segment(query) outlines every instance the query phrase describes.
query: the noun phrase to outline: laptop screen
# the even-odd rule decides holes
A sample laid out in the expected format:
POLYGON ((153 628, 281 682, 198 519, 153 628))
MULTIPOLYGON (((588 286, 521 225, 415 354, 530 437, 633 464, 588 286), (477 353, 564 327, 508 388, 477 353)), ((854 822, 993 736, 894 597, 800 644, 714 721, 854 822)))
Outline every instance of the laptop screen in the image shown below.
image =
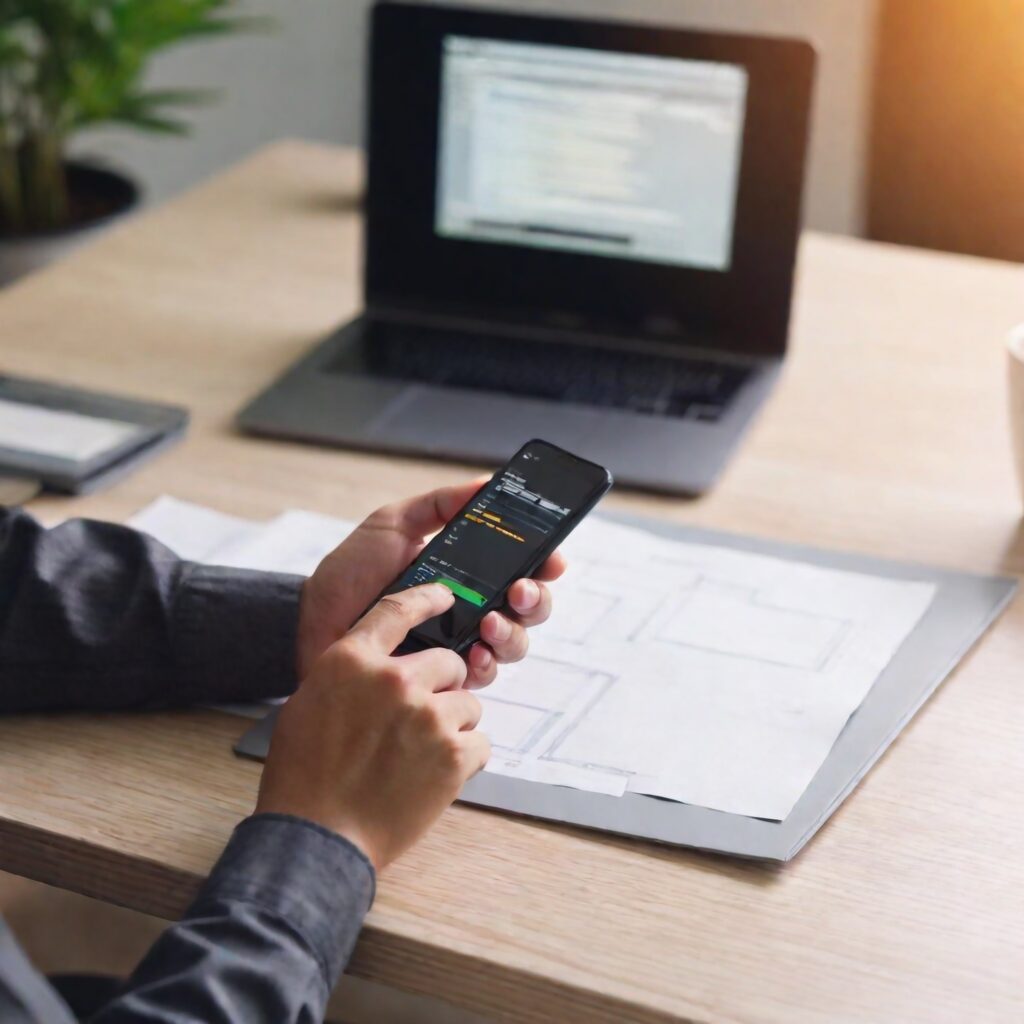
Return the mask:
POLYGON ((368 174, 365 282, 367 306, 375 315, 424 316, 613 339, 638 339, 648 346, 774 356, 785 350, 800 218, 800 205, 814 63, 813 51, 805 43, 617 22, 527 15, 415 3, 380 2, 374 6, 368 106, 368 174))
POLYGON ((725 63, 448 35, 443 39, 435 230, 442 237, 551 249, 675 266, 727 272, 731 262, 748 77, 744 67, 725 63))

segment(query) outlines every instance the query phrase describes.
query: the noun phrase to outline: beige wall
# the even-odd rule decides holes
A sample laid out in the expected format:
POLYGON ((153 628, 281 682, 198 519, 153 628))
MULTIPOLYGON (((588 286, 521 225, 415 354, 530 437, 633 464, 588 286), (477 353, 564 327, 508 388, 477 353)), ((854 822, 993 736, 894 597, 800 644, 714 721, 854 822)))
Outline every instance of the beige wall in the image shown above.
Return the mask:
MULTIPOLYGON (((85 149, 132 168, 146 183, 152 198, 164 198, 271 139, 289 135, 355 143, 361 133, 362 67, 367 0, 241 0, 244 9, 276 18, 278 29, 270 34, 194 45, 161 58, 153 76, 160 84, 217 87, 225 92, 219 105, 196 114, 196 131, 190 141, 141 139, 118 132, 83 140, 85 149)), ((859 234, 863 223, 863 180, 868 87, 876 0, 504 0, 505 7, 632 18, 667 24, 792 35, 810 39, 818 48, 820 64, 807 200, 807 223, 822 230, 859 234)), ((487 6, 501 5, 502 0, 489 0, 487 6)))

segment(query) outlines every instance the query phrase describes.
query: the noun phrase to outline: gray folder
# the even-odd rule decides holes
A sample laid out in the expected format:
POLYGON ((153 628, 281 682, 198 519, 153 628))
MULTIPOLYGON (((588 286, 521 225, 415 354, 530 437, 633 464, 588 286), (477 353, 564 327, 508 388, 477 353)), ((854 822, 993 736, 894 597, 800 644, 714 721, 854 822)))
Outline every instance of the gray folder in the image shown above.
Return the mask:
MULTIPOLYGON (((673 539, 720 546, 833 568, 897 579, 934 582, 937 589, 932 604, 847 723, 829 755, 787 818, 780 822, 757 819, 632 793, 615 797, 484 773, 469 781, 460 799, 503 811, 733 855, 783 862, 792 859, 845 799, 917 711, 1006 606, 1017 588, 1013 579, 977 575, 774 542, 611 513, 608 518, 673 539)), ((241 755, 263 759, 267 751, 276 711, 248 731, 234 749, 241 755)))

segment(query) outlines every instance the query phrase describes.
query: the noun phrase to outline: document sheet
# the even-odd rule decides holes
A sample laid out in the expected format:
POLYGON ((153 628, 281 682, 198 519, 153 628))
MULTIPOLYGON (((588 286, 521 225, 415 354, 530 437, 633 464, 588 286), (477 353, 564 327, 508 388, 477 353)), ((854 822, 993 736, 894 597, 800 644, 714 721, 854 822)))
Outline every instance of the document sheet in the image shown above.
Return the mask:
MULTIPOLYGON (((503 667, 496 683, 479 694, 485 709, 481 725, 494 746, 488 772, 617 796, 633 792, 764 819, 784 820, 829 753, 843 727, 927 609, 936 591, 933 583, 887 579, 713 546, 665 539, 645 530, 592 517, 565 544, 570 570, 556 585, 552 620, 531 632, 531 654, 520 664, 503 667)), ((307 574, 353 528, 350 522, 293 510, 261 525, 163 497, 132 520, 182 555, 213 563, 307 574)))
POLYGON ((0 447, 32 454, 84 462, 134 439, 143 429, 136 424, 0 399, 0 447))

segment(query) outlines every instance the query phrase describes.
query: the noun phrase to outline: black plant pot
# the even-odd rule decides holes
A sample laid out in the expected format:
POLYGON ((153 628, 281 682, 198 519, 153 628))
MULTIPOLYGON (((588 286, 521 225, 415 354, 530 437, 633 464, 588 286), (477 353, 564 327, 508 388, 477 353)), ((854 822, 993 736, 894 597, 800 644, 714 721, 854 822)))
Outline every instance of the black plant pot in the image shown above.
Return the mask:
POLYGON ((112 171, 78 162, 69 162, 66 166, 70 198, 70 222, 60 229, 20 235, 0 234, 0 286, 53 262, 96 237, 137 206, 140 198, 140 189, 131 179, 112 171))

